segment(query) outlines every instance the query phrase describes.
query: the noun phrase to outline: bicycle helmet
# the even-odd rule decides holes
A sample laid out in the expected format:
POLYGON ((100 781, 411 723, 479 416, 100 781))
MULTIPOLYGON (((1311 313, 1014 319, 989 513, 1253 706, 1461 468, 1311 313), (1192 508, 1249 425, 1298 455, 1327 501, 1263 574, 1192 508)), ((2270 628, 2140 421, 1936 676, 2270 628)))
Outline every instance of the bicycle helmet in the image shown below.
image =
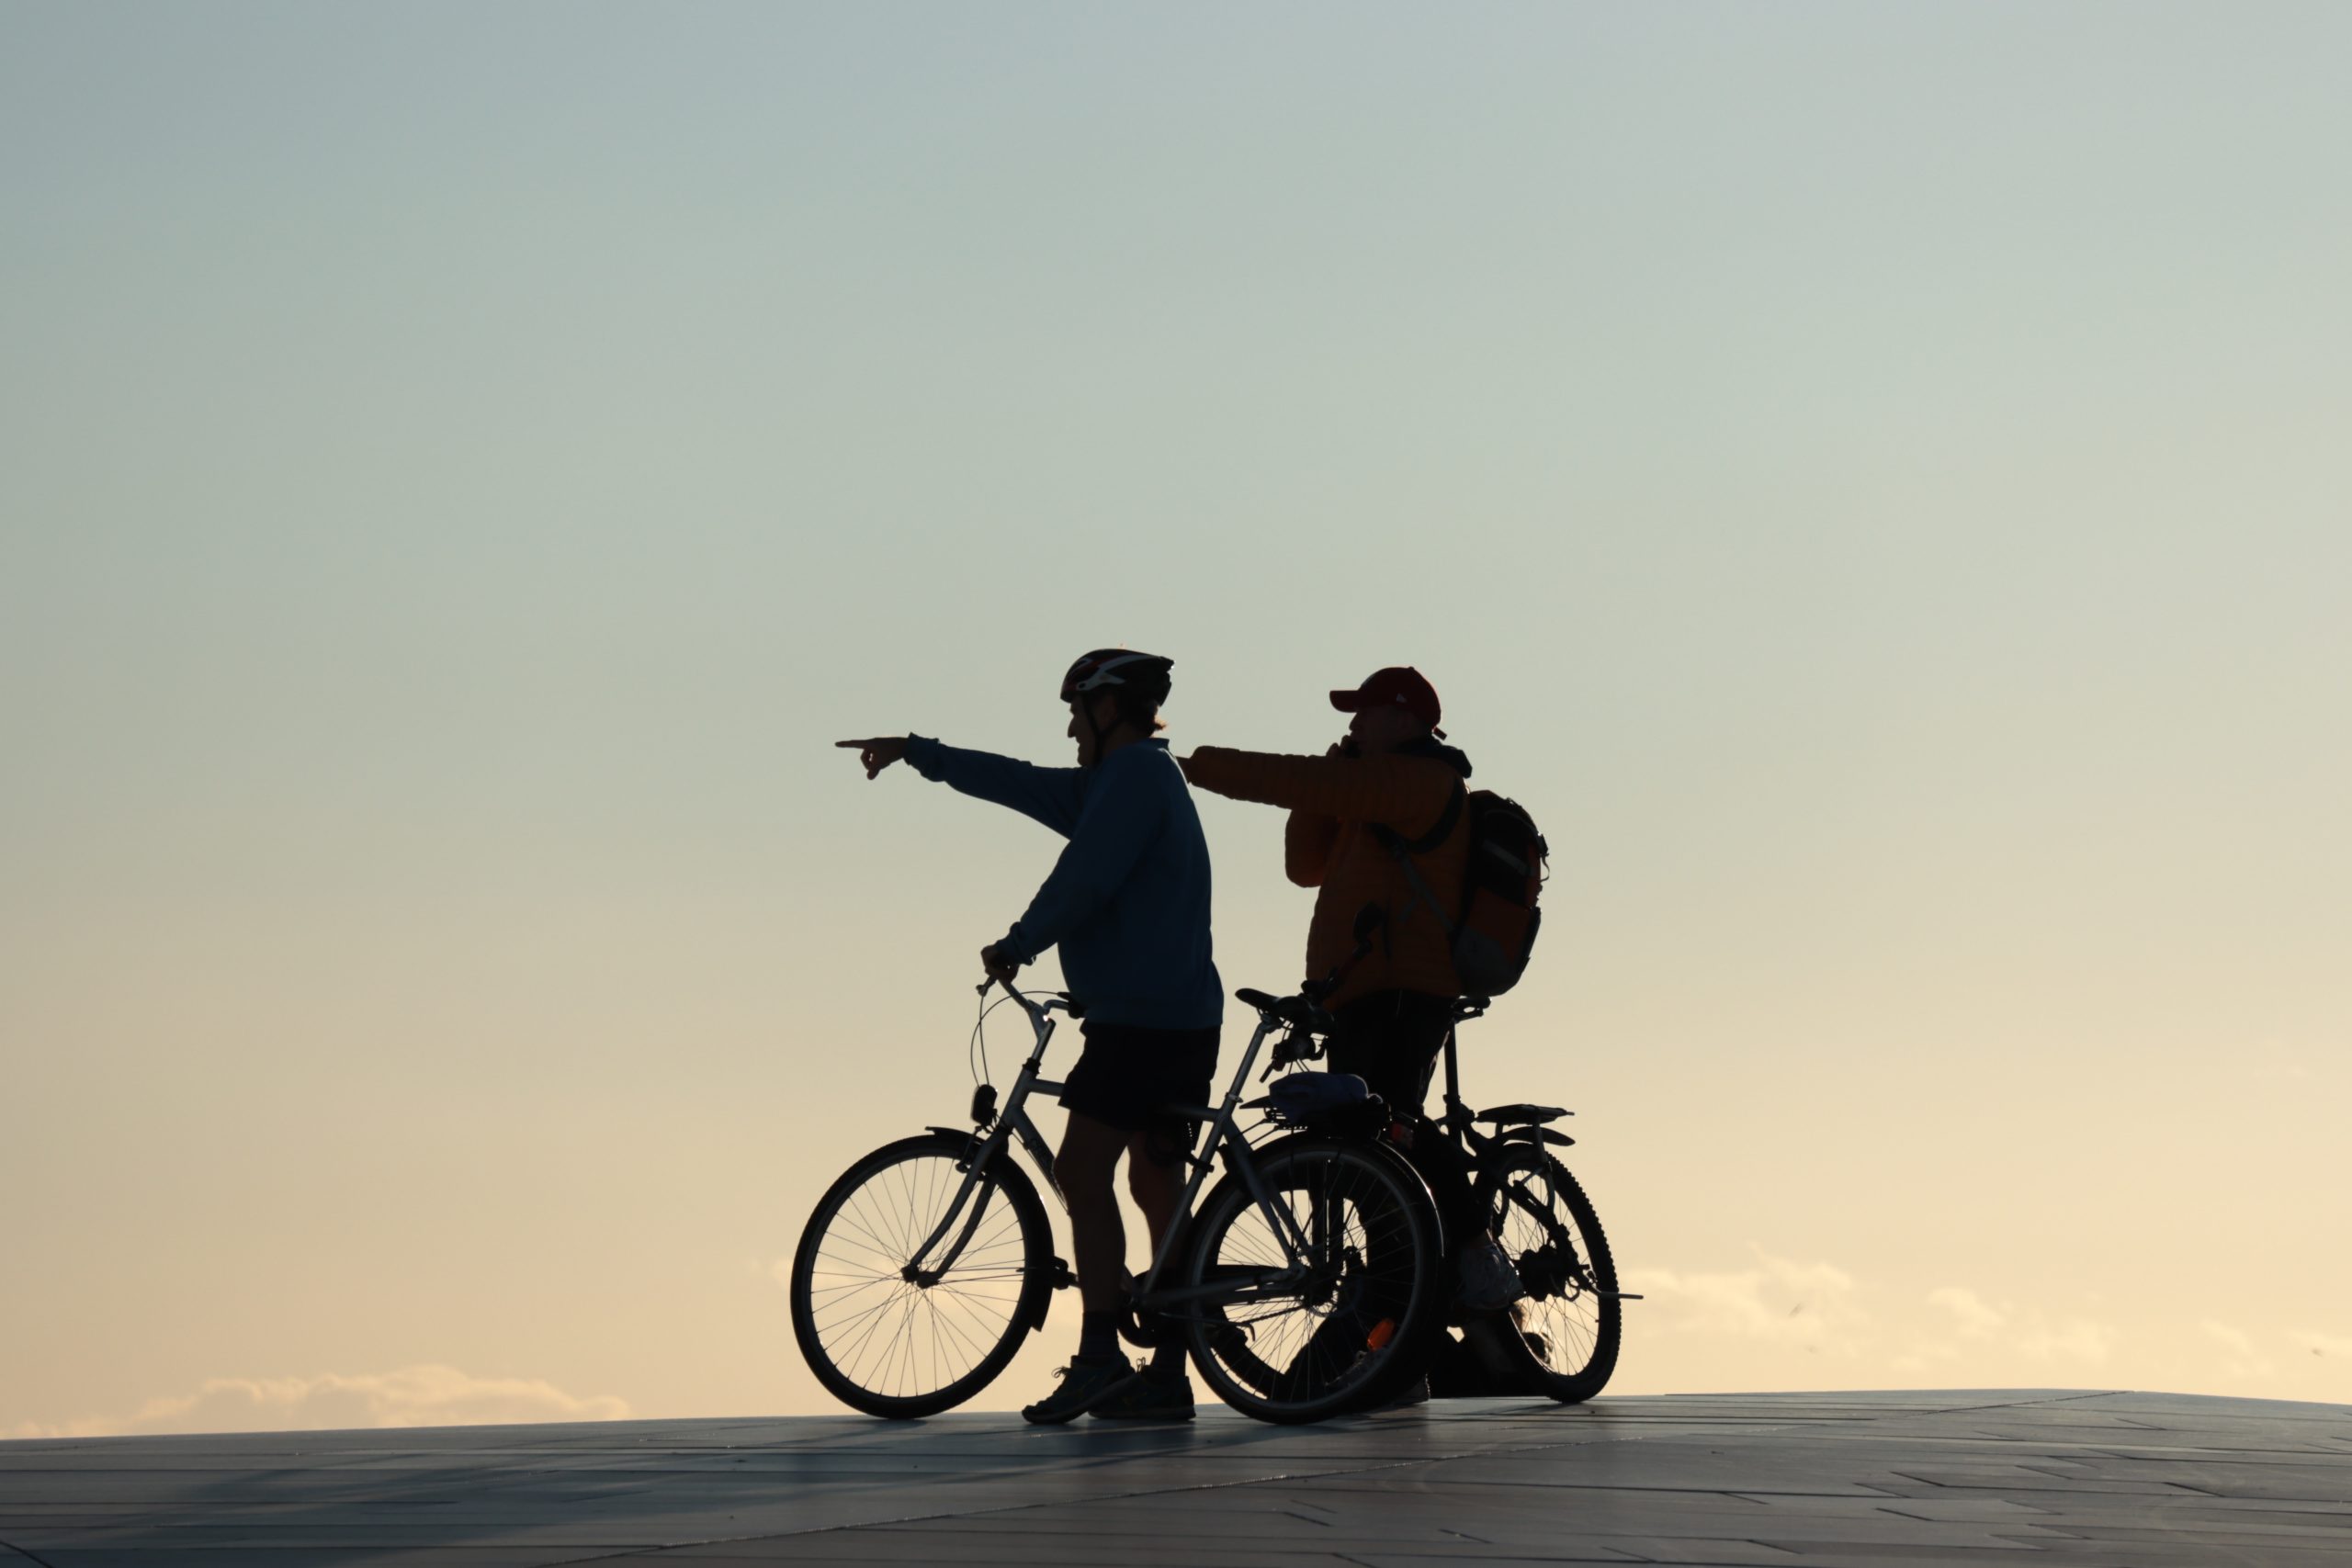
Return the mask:
POLYGON ((1170 687, 1171 660, 1124 649, 1097 649, 1081 656, 1064 675, 1060 692, 1061 701, 1074 704, 1081 694, 1108 689, 1114 692, 1118 718, 1107 728, 1096 718, 1091 703, 1082 709, 1099 753, 1110 734, 1127 723, 1148 724, 1154 710, 1167 699, 1170 687))
POLYGON ((1173 660, 1124 649, 1097 649, 1081 656, 1064 675, 1060 690, 1060 701, 1071 702, 1078 694, 1109 687, 1129 688, 1154 706, 1165 702, 1170 691, 1173 660))

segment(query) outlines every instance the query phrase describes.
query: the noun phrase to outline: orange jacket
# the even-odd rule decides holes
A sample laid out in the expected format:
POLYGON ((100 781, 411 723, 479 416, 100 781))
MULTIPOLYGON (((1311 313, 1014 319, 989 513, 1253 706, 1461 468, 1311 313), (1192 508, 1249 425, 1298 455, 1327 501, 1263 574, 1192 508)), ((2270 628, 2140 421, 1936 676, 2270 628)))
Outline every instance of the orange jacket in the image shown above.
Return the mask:
MULTIPOLYGON (((1203 746, 1182 762, 1193 785, 1230 797, 1288 807, 1284 869, 1294 884, 1319 888, 1306 943, 1306 979, 1320 980, 1342 964, 1349 964, 1327 1006, 1367 993, 1396 988, 1450 998, 1460 991, 1442 920, 1410 891, 1396 856, 1371 829, 1380 824, 1409 840, 1431 832, 1469 769, 1458 753, 1433 745, 1428 754, 1310 758, 1203 746), (1387 925, 1372 938, 1372 951, 1349 965, 1358 948, 1354 924, 1367 902, 1386 910, 1387 925)), ((1467 852, 1468 813, 1464 810, 1442 844, 1416 858, 1416 866, 1449 919, 1458 907, 1467 852)))

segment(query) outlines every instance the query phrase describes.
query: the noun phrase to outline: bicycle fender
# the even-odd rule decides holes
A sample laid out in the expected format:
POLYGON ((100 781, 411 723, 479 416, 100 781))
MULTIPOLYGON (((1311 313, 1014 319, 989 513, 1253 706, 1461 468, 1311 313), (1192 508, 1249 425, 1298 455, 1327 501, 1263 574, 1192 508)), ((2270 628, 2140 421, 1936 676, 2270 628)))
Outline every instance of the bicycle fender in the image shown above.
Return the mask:
POLYGON ((956 1139, 963 1150, 958 1159, 959 1170, 983 1142, 981 1136, 969 1128, 950 1127, 933 1125, 926 1127, 926 1131, 940 1137, 956 1139))
POLYGON ((1450 1255, 1453 1244, 1448 1238, 1442 1207, 1437 1203, 1426 1179, 1418 1168, 1399 1151, 1385 1143, 1374 1142, 1369 1145, 1393 1165, 1400 1175, 1408 1179, 1429 1201, 1428 1214, 1441 1259, 1450 1255))
POLYGON ((1504 1143, 1515 1142, 1571 1146, 1577 1142, 1572 1136, 1548 1128, 1523 1124, 1511 1127, 1499 1134, 1498 1141, 1504 1143))
MULTIPOLYGON (((1045 1329, 1055 1290, 1075 1286, 1075 1275, 1064 1259, 1056 1254, 1044 1270, 1033 1270, 1023 1283, 1023 1298, 1019 1309, 1030 1332, 1036 1333, 1045 1329)), ((1009 1159, 1003 1161, 1002 1182, 1009 1200, 1017 1206, 1034 1206, 1041 1218, 1046 1212, 1026 1173, 1009 1159)), ((1048 1248, 1052 1249, 1050 1223, 1045 1227, 1048 1248)))

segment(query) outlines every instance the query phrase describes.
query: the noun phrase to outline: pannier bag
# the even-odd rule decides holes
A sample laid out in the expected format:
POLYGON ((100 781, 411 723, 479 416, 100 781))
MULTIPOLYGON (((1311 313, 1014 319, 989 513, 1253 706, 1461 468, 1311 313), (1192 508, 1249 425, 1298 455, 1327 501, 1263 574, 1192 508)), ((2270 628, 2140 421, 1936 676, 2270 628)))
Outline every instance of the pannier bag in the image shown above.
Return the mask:
POLYGON ((1453 801, 1430 834, 1410 842, 1385 828, 1381 834, 1397 857, 1413 893, 1444 922, 1455 970, 1464 995, 1491 998, 1508 991, 1524 973, 1542 919, 1538 902, 1547 873, 1548 846, 1530 816, 1518 803, 1489 791, 1468 791, 1458 784, 1453 801), (1450 915, 1441 908, 1414 863, 1414 856, 1435 849, 1449 838, 1461 811, 1469 813, 1469 836, 1460 908, 1450 915))
POLYGON ((1369 1136, 1388 1126, 1389 1112, 1383 1098, 1370 1094, 1365 1081, 1358 1075, 1335 1072, 1297 1072, 1273 1080, 1266 1103, 1277 1122, 1340 1135, 1369 1136))

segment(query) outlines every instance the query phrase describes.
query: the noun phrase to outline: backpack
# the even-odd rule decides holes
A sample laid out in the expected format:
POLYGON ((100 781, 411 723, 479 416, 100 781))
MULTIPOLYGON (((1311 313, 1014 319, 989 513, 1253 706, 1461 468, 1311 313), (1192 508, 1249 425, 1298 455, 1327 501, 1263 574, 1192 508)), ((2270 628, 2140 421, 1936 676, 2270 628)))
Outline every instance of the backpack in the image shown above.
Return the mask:
POLYGON ((1436 915, 1448 933, 1453 961, 1464 995, 1489 998, 1507 992, 1523 975, 1542 920, 1538 901, 1547 874, 1548 846, 1528 812, 1514 801, 1489 791, 1469 791, 1458 781, 1446 808, 1429 833, 1410 841, 1385 826, 1375 826, 1375 834, 1396 856, 1412 893, 1436 915), (1442 909, 1414 863, 1415 856, 1434 851, 1447 840, 1464 810, 1471 818, 1461 906, 1452 918, 1442 909))

